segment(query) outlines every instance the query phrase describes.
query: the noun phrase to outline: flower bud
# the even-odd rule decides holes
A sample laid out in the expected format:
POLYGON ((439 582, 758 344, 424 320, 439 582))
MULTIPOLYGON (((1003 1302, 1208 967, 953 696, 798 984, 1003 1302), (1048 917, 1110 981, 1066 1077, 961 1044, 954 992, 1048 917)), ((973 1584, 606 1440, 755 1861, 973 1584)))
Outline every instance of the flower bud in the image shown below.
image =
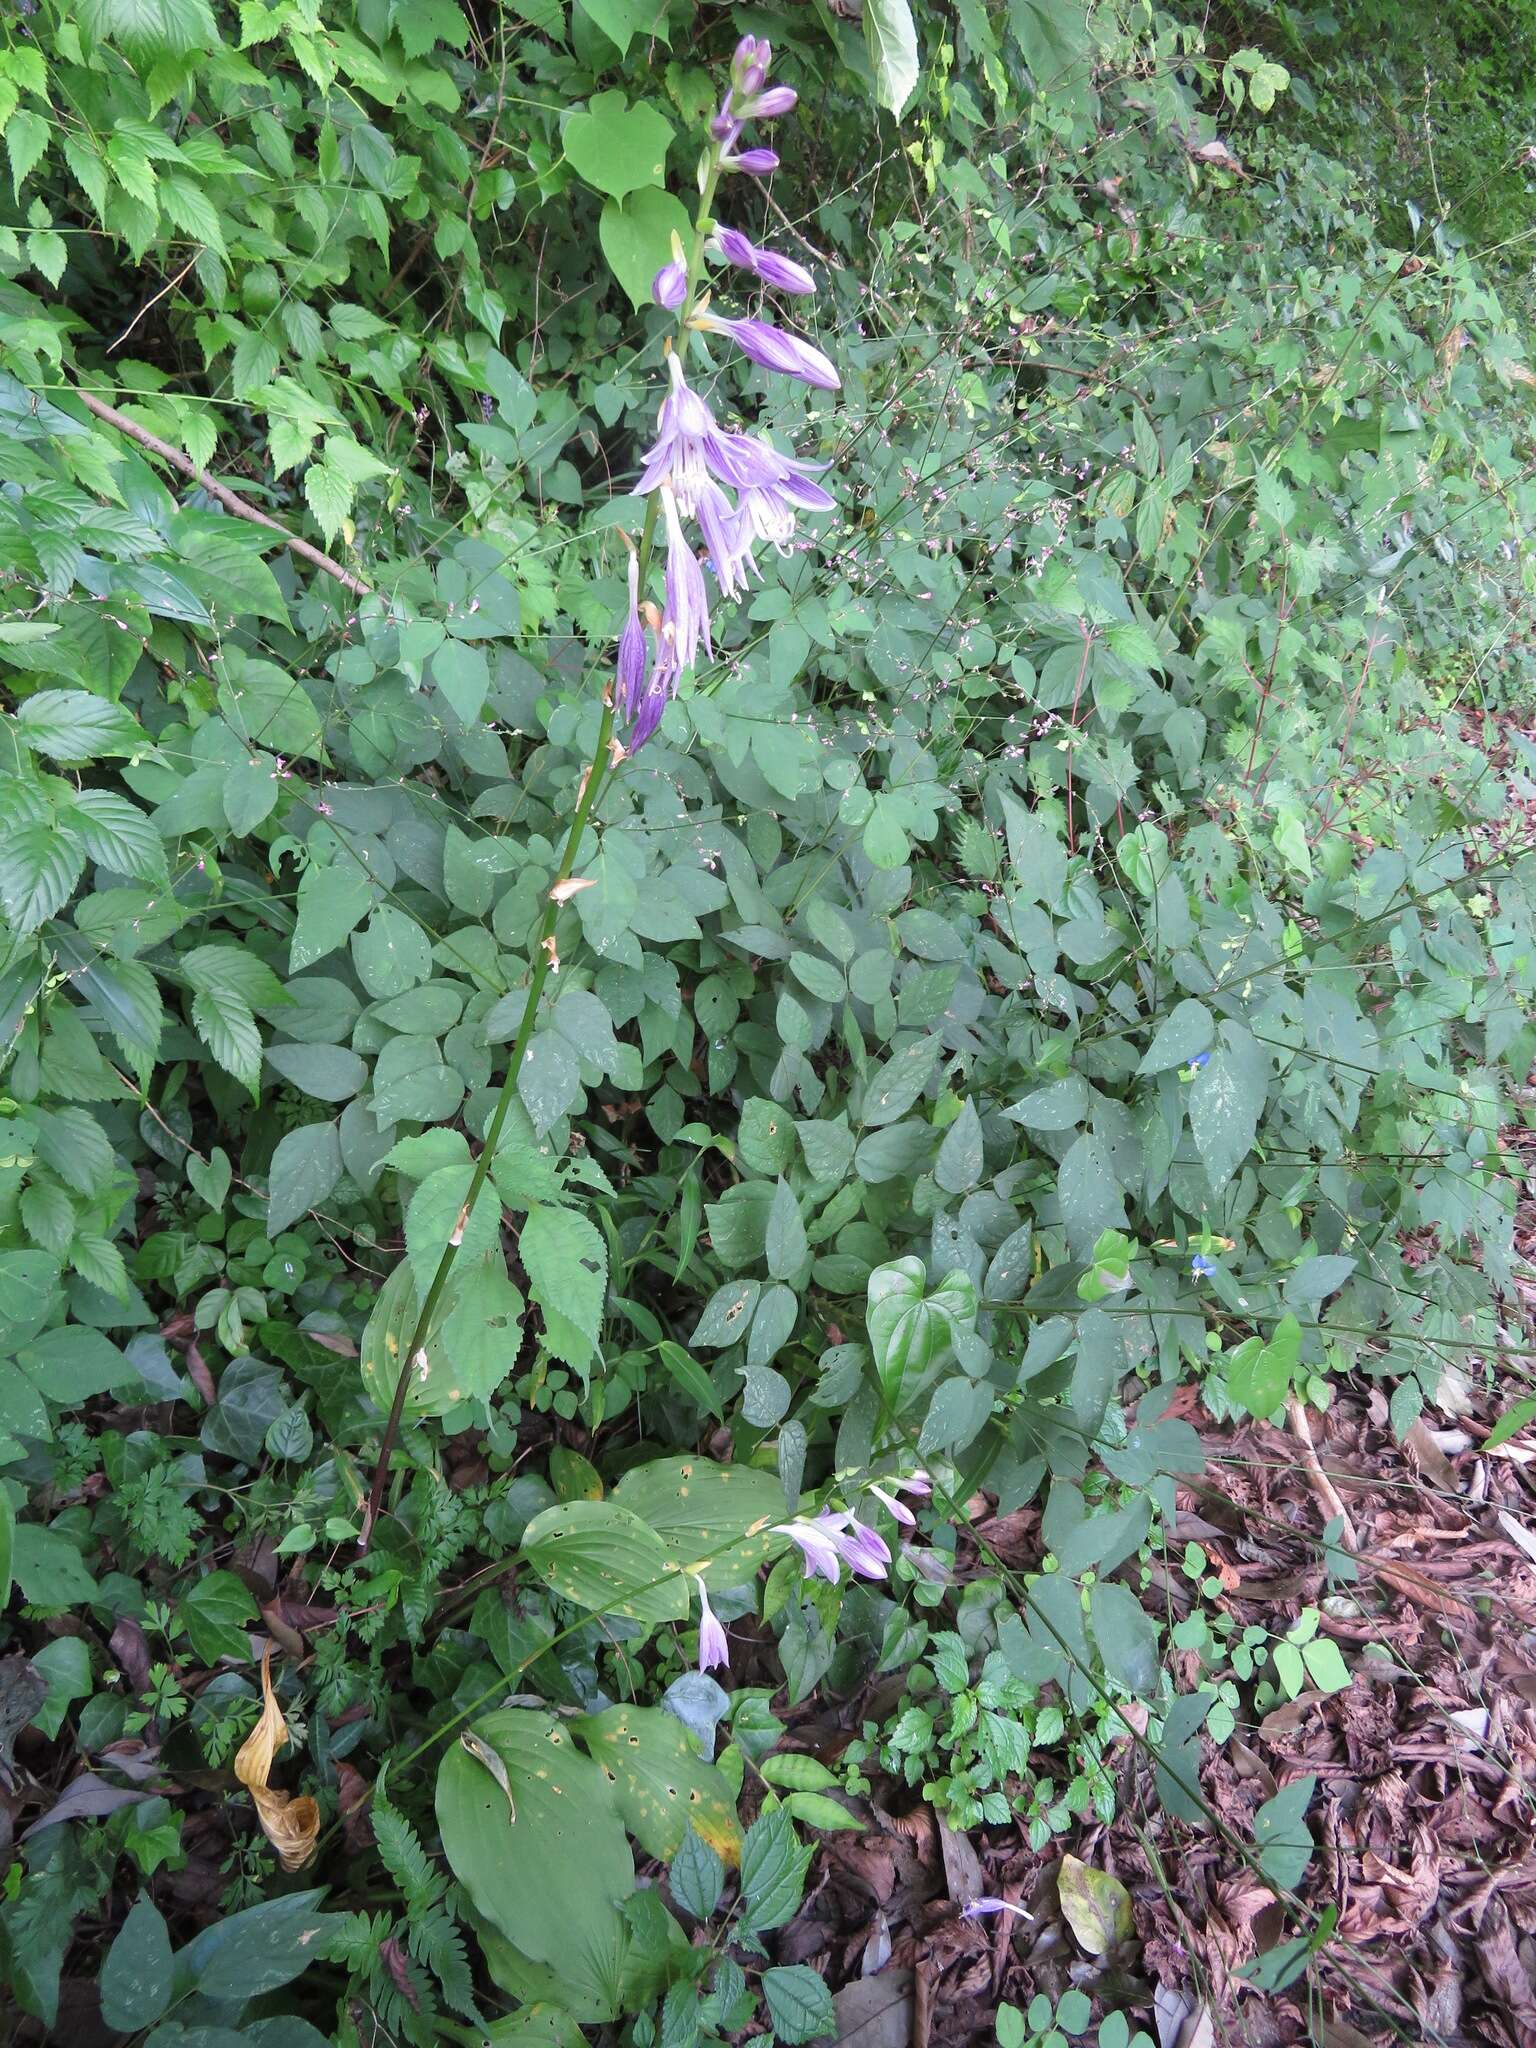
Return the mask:
POLYGON ((735 154, 730 160, 730 166, 754 176, 764 176, 778 169, 781 161, 775 152, 766 148, 752 148, 735 154))
POLYGON ((652 287, 652 295, 656 304, 668 310, 675 310, 681 306, 686 295, 687 283, 686 265, 679 261, 673 261, 662 267, 655 275, 652 287))
POLYGON ((738 80, 755 60, 758 52, 757 38, 748 33, 740 39, 733 54, 731 69, 733 80, 738 80))
POLYGON ((716 140, 723 143, 729 143, 739 131, 740 125, 723 109, 710 122, 710 134, 716 140))
POLYGON ((756 93, 764 86, 766 79, 766 68, 760 63, 755 63, 746 67, 740 75, 739 88, 744 94, 751 95, 756 93))
POLYGON ((794 89, 786 86, 774 86, 760 93, 745 112, 756 118, 773 118, 790 112, 797 103, 798 95, 794 89))

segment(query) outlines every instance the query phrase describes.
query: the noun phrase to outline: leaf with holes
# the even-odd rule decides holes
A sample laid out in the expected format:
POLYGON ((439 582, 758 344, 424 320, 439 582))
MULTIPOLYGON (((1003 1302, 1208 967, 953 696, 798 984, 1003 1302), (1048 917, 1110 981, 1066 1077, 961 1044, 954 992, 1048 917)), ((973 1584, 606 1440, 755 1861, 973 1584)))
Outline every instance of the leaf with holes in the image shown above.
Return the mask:
POLYGON ((599 1614, 618 1615, 651 1626, 684 1619, 689 1611, 689 1592, 678 1561, 646 1523, 614 1500, 564 1502, 537 1515, 524 1532, 521 1548, 535 1570, 556 1595, 599 1614))
POLYGON ((682 1724, 668 1711, 626 1704, 571 1722, 576 1737, 613 1781, 618 1810, 628 1830, 647 1853, 667 1862, 678 1853, 691 1827, 724 1863, 733 1867, 739 1862, 742 1836, 728 1782, 714 1765, 698 1757, 682 1724))

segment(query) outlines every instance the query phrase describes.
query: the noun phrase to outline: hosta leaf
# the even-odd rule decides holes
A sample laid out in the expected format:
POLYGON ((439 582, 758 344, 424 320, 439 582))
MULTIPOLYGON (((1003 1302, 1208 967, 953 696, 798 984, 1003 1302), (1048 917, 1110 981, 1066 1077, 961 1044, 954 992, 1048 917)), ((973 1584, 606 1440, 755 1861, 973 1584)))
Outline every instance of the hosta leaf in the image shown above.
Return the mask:
POLYGON ((724 1589, 748 1582, 761 1564, 782 1553, 788 1539, 770 1534, 772 1525, 787 1519, 783 1492, 776 1476, 747 1466, 720 1464, 700 1457, 655 1460, 629 1470, 615 1487, 612 1498, 651 1530, 682 1570, 703 1577, 707 1585, 724 1589))
POLYGON ((600 1614, 618 1615, 650 1626, 687 1617, 691 1597, 678 1560, 646 1522, 614 1501, 572 1501, 545 1510, 530 1523, 522 1538, 522 1549, 533 1568, 559 1596, 600 1614))
POLYGON ((626 1942, 620 1906, 635 1888, 633 1860, 607 1774, 579 1749, 569 1728, 542 1713, 507 1708, 478 1719, 472 1733, 496 1752, 504 1764, 508 1791, 472 1750, 456 1740, 447 1746, 437 1776, 436 1812, 447 1862, 477 1913, 523 1956, 555 1967, 581 1999, 584 2017, 616 2014, 626 1942))
POLYGON ((668 1711, 625 1704, 598 1715, 580 1717, 571 1724, 576 1737, 613 1781, 618 1810, 627 1828, 648 1854, 667 1861, 677 1854, 691 1827, 726 1864, 734 1867, 740 1858, 741 1832, 728 1782, 714 1766, 698 1757, 682 1724, 668 1711))

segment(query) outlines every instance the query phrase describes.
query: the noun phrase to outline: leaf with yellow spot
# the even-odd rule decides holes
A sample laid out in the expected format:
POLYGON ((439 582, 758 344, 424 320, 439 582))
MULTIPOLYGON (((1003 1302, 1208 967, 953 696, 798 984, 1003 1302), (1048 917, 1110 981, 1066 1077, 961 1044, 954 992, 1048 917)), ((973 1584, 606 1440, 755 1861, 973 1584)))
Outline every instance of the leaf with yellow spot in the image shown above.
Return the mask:
MULTIPOLYGON (((442 1416, 467 1399, 487 1399, 515 1367, 520 1349, 524 1298, 508 1276, 504 1254, 497 1248, 479 1256, 465 1255, 456 1263, 426 1341, 414 1361, 404 1411, 407 1416, 442 1416)), ((359 1363, 364 1386, 377 1407, 387 1413, 392 1401, 402 1356, 411 1343, 419 1314, 419 1300, 410 1264, 404 1260, 391 1272, 376 1300, 361 1342, 359 1363)))
POLYGON ((627 1828, 648 1854, 670 1862, 691 1826, 729 1866, 739 1864, 742 1837, 730 1788, 722 1774, 696 1754, 680 1721, 664 1710, 622 1705, 597 1715, 580 1717, 571 1722, 572 1730, 612 1782, 619 1812, 627 1828))
POLYGON ((773 1525, 789 1519, 784 1494, 776 1475, 746 1466, 718 1464, 704 1457, 661 1460, 632 1469, 618 1482, 611 1499, 644 1522, 685 1572, 699 1574, 712 1589, 723 1590, 747 1583, 759 1567, 787 1549, 787 1539, 770 1533, 773 1525))
POLYGON ((321 1819, 316 1801, 308 1795, 295 1796, 269 1787, 270 1771, 278 1750, 288 1742, 288 1729, 270 1680, 270 1647, 264 1651, 262 1667, 263 1713, 233 1761, 236 1777, 251 1793, 261 1826, 278 1853, 284 1869, 295 1873, 315 1856, 321 1819))
POLYGON ((612 1501, 574 1500, 556 1505, 537 1515, 524 1532, 521 1548, 532 1566, 557 1595, 600 1614, 618 1615, 650 1626, 687 1617, 690 1592, 671 1553, 641 1518, 612 1501))

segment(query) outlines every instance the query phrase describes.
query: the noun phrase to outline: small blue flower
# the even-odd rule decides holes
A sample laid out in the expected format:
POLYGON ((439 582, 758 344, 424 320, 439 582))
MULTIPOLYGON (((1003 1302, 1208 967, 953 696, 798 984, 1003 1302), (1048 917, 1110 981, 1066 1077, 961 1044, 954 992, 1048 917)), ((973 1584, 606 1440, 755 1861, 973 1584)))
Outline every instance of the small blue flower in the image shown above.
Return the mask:
POLYGON ((1202 1254, 1196 1254, 1191 1260, 1191 1273, 1198 1278, 1204 1278, 1215 1274, 1217 1270, 1216 1261, 1202 1254))
POLYGON ((1210 1052, 1206 1051, 1193 1056, 1188 1063, 1190 1070, 1197 1073, 1207 1065, 1211 1056, 1210 1052))

